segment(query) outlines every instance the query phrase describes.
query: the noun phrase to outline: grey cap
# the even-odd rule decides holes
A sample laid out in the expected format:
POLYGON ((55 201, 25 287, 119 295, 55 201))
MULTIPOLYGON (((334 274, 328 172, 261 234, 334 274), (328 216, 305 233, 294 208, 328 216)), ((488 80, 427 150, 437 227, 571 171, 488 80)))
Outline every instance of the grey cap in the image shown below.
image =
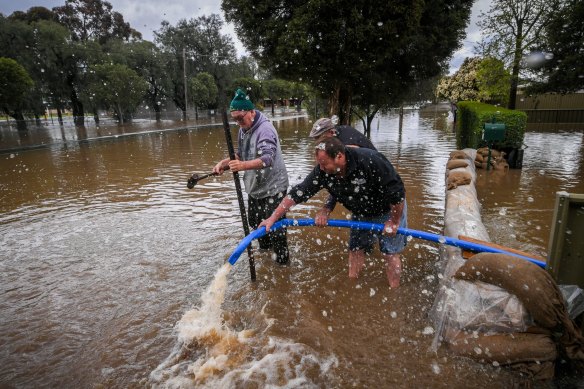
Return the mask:
POLYGON ((317 137, 330 130, 335 128, 334 124, 332 120, 328 118, 320 118, 315 122, 309 135, 311 138, 317 137))

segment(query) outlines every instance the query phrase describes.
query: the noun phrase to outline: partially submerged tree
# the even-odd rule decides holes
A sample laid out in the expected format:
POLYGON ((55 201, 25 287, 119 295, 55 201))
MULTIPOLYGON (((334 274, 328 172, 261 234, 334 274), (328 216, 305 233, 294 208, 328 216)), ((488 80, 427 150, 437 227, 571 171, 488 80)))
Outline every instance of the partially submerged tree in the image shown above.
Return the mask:
POLYGON ((5 114, 14 118, 17 122, 18 129, 25 129, 26 125, 24 118, 23 111, 25 106, 27 94, 33 86, 33 81, 24 68, 19 63, 12 59, 0 57, 0 108, 5 114))
POLYGON ((131 116, 142 100, 145 92, 148 87, 146 83, 136 72, 124 65, 116 64, 107 64, 105 65, 95 65, 90 67, 89 71, 92 75, 92 79, 87 88, 86 92, 88 99, 93 100, 97 106, 108 108, 113 110, 120 123, 131 120, 131 116))
POLYGON ((196 118, 198 121, 198 108, 216 108, 218 95, 218 89, 215 83, 215 81, 212 75, 203 71, 190 79, 190 95, 194 105, 196 118))
MULTIPOLYGON (((82 51, 92 50, 94 56, 96 52, 100 52, 99 46, 112 39, 141 39, 141 34, 130 27, 121 14, 112 10, 112 6, 109 2, 100 0, 66 0, 64 6, 52 8, 58 22, 68 28, 72 35, 73 42, 81 43, 82 51), (87 45, 94 46, 88 49, 87 45)), ((77 70, 69 69, 65 79, 69 88, 70 98, 75 124, 80 126, 84 125, 84 108, 78 92, 83 90, 85 71, 89 65, 88 56, 77 57, 78 61, 73 65, 77 70)))
POLYGON ((169 96, 183 112, 183 118, 186 120, 185 80, 200 72, 207 72, 213 76, 221 94, 230 82, 227 76, 229 67, 232 61, 236 56, 234 47, 230 37, 221 34, 222 21, 217 14, 209 17, 204 16, 188 20, 182 19, 174 26, 167 21, 163 21, 161 29, 155 32, 155 40, 160 46, 162 51, 166 56, 167 61, 166 66, 172 86, 169 96))
POLYGON ((523 57, 542 39, 542 32, 549 23, 554 10, 558 7, 560 0, 494 0, 488 12, 481 14, 478 24, 482 30, 484 38, 475 49, 480 55, 494 57, 503 61, 507 67, 511 69, 511 80, 509 90, 508 108, 514 109, 523 57))

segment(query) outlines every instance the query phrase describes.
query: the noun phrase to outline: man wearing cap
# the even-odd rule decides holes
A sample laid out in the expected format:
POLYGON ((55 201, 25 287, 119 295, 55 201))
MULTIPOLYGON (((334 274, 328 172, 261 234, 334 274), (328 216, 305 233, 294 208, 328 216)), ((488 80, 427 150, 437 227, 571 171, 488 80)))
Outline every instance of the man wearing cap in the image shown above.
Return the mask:
MULTIPOLYGON (((260 112, 254 109, 254 105, 244 91, 238 89, 230 105, 230 116, 240 126, 238 134, 238 149, 234 161, 227 158, 218 162, 212 172, 221 175, 228 167, 232 172, 244 171, 243 181, 248 197, 248 220, 251 227, 255 229, 261 221, 270 215, 285 196, 289 185, 286 167, 283 159, 278 135, 276 130, 268 118, 260 112)), ((271 248, 275 254, 277 263, 282 264, 288 263, 289 259, 286 230, 282 229, 271 233, 259 239, 260 248, 265 249, 271 248)), ((285 214, 280 217, 284 218, 285 214)))
POLYGON ((315 142, 319 142, 331 136, 336 136, 345 146, 366 148, 376 150, 375 146, 372 143, 366 136, 351 126, 345 125, 336 126, 330 118, 319 118, 314 124, 309 136, 315 140, 315 142))
POLYGON ((390 287, 396 288, 400 285, 401 265, 400 253, 406 246, 406 236, 397 233, 397 227, 407 228, 407 208, 404 185, 399 175, 388 160, 381 154, 373 150, 347 147, 336 137, 331 137, 316 145, 315 154, 317 165, 303 181, 291 189, 289 195, 284 198, 269 218, 261 222, 259 226, 265 226, 267 231, 294 205, 308 200, 322 189, 326 189, 331 194, 352 213, 352 220, 385 224, 382 233, 364 230, 351 229, 349 244, 349 278, 357 278, 365 262, 365 252, 371 252, 375 238, 379 241, 379 246, 386 263, 386 274, 390 287))

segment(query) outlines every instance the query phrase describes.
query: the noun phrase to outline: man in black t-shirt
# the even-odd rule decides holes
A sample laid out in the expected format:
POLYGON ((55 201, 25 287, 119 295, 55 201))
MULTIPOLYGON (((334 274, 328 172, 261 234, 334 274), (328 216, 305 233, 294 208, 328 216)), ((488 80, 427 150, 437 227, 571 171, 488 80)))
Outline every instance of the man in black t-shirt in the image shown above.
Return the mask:
MULTIPOLYGON (((357 278, 364 265, 365 253, 371 251, 375 238, 379 241, 380 249, 386 262, 386 273, 390 287, 395 288, 399 286, 401 271, 400 253, 406 245, 406 236, 396 234, 398 227, 407 228, 407 207, 405 197, 405 187, 399 175, 385 156, 376 151, 363 148, 345 147, 337 137, 331 137, 316 145, 315 158, 318 165, 313 170, 302 182, 293 187, 268 219, 261 222, 259 227, 264 226, 268 232, 272 225, 294 205, 306 201, 324 188, 352 213, 352 220, 385 224, 382 234, 371 231, 351 229, 349 244, 349 278, 357 278)), ((333 209, 324 204, 325 212, 314 219, 317 226, 325 226, 328 221, 328 216, 333 209)))
MULTIPOLYGON (((317 144, 333 136, 340 140, 345 146, 350 147, 364 148, 378 151, 377 150, 371 141, 363 134, 354 128, 348 125, 335 125, 336 115, 332 119, 326 118, 319 118, 314 124, 309 135, 315 142, 317 144)), ((329 193, 325 205, 316 216, 317 221, 321 221, 324 217, 327 221, 330 210, 334 209, 336 202, 335 196, 329 193)))

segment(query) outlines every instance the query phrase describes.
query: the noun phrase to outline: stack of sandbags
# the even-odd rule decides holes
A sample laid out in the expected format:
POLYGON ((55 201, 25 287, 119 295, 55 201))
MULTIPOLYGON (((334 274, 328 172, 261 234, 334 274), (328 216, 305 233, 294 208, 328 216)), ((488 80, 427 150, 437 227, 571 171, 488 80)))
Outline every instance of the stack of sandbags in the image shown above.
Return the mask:
POLYGON ((470 162, 466 153, 461 150, 456 150, 451 152, 446 167, 447 181, 446 179, 447 186, 447 190, 451 190, 463 185, 469 185, 472 181, 472 176, 467 170, 470 162))
POLYGON ((464 280, 474 284, 485 283, 499 287, 518 298, 533 319, 534 326, 523 332, 501 333, 489 333, 474 331, 454 331, 450 329, 443 335, 450 348, 460 355, 471 357, 480 361, 509 366, 530 374, 539 379, 553 378, 555 362, 558 357, 571 363, 577 369, 584 369, 584 339, 579 329, 569 317, 561 292, 551 277, 547 272, 531 262, 515 257, 501 254, 481 253, 472 257, 458 269, 454 276, 457 280, 464 280))
MULTIPOLYGON (((509 166, 505 158, 506 153, 502 151, 491 149, 491 161, 490 159, 491 167, 489 168, 496 170, 509 171, 509 166)), ((474 163, 476 168, 487 169, 489 151, 488 147, 478 148, 475 158, 474 163)))

